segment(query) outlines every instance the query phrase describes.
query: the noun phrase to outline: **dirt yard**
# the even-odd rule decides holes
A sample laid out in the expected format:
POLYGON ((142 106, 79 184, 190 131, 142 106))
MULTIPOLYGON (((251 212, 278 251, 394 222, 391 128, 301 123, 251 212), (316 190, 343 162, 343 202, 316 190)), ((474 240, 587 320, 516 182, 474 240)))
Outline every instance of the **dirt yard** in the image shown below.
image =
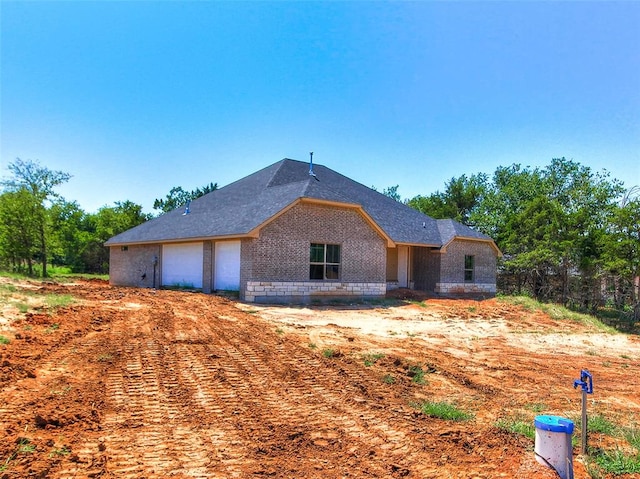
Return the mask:
MULTIPOLYGON (((0 345, 0 478, 401 478, 553 478, 557 476, 534 460, 533 441, 498 424, 531 423, 536 414, 553 414, 579 419, 581 394, 572 387, 584 367, 593 374, 595 393, 589 397, 590 414, 603 416, 617 424, 640 425, 640 339, 634 335, 608 334, 574 322, 553 320, 545 315, 495 300, 463 301, 429 299, 424 303, 298 307, 254 306, 204 294, 111 287, 96 281, 71 284, 13 283, 37 295, 70 294, 77 302, 53 311, 44 308, 22 313, 5 306, 0 323, 0 334, 11 342, 0 345), (427 401, 446 401, 473 415, 463 422, 429 417, 415 406, 427 401)), ((625 447, 609 436, 593 433, 589 439, 591 447, 625 447)), ((588 478, 576 441, 575 479, 588 478)))

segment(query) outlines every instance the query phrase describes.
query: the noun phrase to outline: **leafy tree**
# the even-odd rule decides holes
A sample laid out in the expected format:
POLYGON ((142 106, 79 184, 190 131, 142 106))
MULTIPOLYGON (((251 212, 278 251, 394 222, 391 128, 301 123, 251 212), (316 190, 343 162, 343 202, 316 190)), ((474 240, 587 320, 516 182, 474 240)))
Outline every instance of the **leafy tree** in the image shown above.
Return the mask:
POLYGON ((155 199, 153 206, 154 209, 159 210, 163 213, 171 211, 185 204, 189 201, 193 200, 213 191, 217 189, 217 183, 209 183, 209 184, 195 189, 189 192, 185 191, 181 186, 171 188, 171 189, 164 199, 155 199))
POLYGON ((69 202, 61 200, 54 203, 49 210, 52 225, 51 258, 52 264, 68 265, 75 272, 91 272, 86 269, 83 259, 83 252, 86 246, 93 238, 95 231, 88 220, 89 216, 85 213, 75 201, 69 202))
MULTIPOLYGON (((31 195, 36 208, 23 208, 22 213, 22 220, 28 223, 36 222, 38 233, 38 255, 42 265, 42 276, 47 277, 47 245, 48 225, 47 204, 53 198, 59 197, 53 189, 72 178, 70 174, 60 171, 54 171, 40 165, 37 161, 17 159, 8 165, 8 170, 12 173, 12 177, 1 183, 8 191, 25 191, 31 195)), ((30 274, 33 271, 30 266, 30 274)))
POLYGON ((506 167, 498 167, 493 175, 492 182, 486 182, 483 197, 470 213, 470 220, 479 230, 492 237, 501 249, 509 233, 508 225, 513 223, 516 216, 520 214, 527 204, 540 194, 542 190, 543 180, 541 173, 538 169, 531 170, 527 167, 523 168, 519 163, 506 167))
POLYGON ((394 185, 383 189, 382 194, 391 198, 399 202, 401 202, 401 198, 399 193, 398 192, 399 185, 394 185))
POLYGON ((143 213, 142 206, 128 200, 121 202, 115 202, 115 206, 111 207, 105 206, 99 209, 94 219, 96 235, 103 241, 107 240, 111 237, 145 222, 153 217, 152 215, 143 213))
POLYGON ((142 213, 142 206, 127 200, 123 202, 116 202, 114 207, 105 206, 99 209, 96 214, 88 215, 85 221, 85 228, 89 235, 80 252, 82 264, 86 272, 104 273, 108 271, 109 255, 108 249, 103 243, 113 236, 141 224, 150 219, 153 215, 142 213))
POLYGON ((640 277, 640 196, 636 193, 640 191, 637 187, 629 190, 617 207, 613 210, 609 227, 606 234, 600 237, 603 254, 603 267, 611 276, 614 302, 618 308, 622 308, 628 299, 632 304, 639 304, 638 291, 634 285, 634 279, 640 277))
POLYGON ((624 291, 629 290, 633 275, 638 275, 638 226, 636 203, 628 200, 624 207, 615 205, 623 191, 621 182, 610 178, 607 172, 595 173, 589 168, 564 158, 554 158, 547 167, 533 169, 516 164, 497 168, 491 179, 483 174, 452 178, 446 185, 444 192, 437 192, 428 196, 418 196, 408 201, 409 205, 436 218, 455 218, 491 236, 504 254, 500 269, 500 287, 507 290, 526 291, 541 299, 554 300, 593 309, 599 302, 603 275, 615 273, 619 285, 625 284, 624 291))
POLYGON ((427 196, 417 195, 407 201, 407 205, 427 215, 437 219, 452 218, 455 216, 455 208, 447 203, 447 200, 445 194, 438 191, 427 196))
POLYGON ((472 213, 481 202, 485 194, 487 180, 487 176, 483 174, 472 175, 468 177, 464 174, 458 178, 451 178, 446 185, 444 192, 437 191, 426 197, 419 195, 409 200, 406 204, 430 216, 438 219, 447 218, 452 218, 466 224, 470 223, 472 213))
POLYGON ((0 261, 14 271, 22 271, 25 264, 29 275, 33 275, 33 259, 38 250, 37 246, 39 238, 39 226, 38 218, 40 205, 31 193, 24 188, 0 194, 0 261))

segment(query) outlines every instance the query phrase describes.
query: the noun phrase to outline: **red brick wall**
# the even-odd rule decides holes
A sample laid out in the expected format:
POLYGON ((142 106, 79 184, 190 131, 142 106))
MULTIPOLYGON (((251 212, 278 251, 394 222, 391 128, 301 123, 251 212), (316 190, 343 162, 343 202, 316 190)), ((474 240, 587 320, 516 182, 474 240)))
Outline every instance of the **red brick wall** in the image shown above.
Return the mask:
POLYGON ((309 281, 309 265, 310 243, 341 244, 341 265, 340 280, 344 282, 385 282, 386 260, 386 242, 369 224, 359 212, 353 209, 301 203, 287 211, 263 228, 258 239, 243 240, 242 249, 241 290, 247 281, 309 281))
POLYGON ((447 246, 446 253, 441 255, 441 274, 435 290, 444 293, 496 293, 496 266, 497 256, 495 251, 489 243, 476 241, 462 240, 456 240, 447 246), (464 282, 464 255, 471 255, 475 256, 474 275, 474 282, 464 282))
POLYGON ((161 262, 160 260, 161 250, 160 245, 129 245, 125 250, 120 246, 114 246, 110 247, 110 265, 109 276, 110 284, 115 285, 145 287, 153 287, 154 258, 158 258, 158 265, 156 268, 156 288, 160 285, 161 272, 160 267, 161 262))

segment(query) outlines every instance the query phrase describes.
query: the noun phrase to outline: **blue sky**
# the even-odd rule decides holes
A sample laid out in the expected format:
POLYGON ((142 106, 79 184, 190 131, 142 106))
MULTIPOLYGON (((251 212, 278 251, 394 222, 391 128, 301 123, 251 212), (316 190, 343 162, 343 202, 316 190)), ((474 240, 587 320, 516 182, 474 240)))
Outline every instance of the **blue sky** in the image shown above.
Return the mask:
POLYGON ((378 190, 397 184, 403 199, 440 190, 448 179, 514 164, 542 166, 563 155, 597 171, 605 169, 628 187, 640 184, 640 2, 123 2, 0 2, 1 28, 0 175, 7 176, 6 165, 16 158, 39 160, 44 166, 74 175, 59 191, 89 212, 118 201, 132 200, 151 213, 153 200, 164 196, 173 185, 191 189, 213 182, 222 186, 286 157, 307 161, 312 150, 316 161, 378 190))

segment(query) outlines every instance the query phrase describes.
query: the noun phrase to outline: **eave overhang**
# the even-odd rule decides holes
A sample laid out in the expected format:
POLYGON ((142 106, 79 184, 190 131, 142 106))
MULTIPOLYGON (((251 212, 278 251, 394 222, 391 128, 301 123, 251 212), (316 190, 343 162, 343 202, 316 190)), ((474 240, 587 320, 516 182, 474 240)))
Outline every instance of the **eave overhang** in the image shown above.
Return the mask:
POLYGON ((502 257, 503 254, 492 239, 486 239, 470 237, 460 236, 454 236, 452 239, 442 246, 441 251, 442 253, 446 253, 447 248, 453 241, 457 240, 461 240, 477 242, 488 243, 496 253, 497 257, 502 257))
POLYGON ((248 232, 247 236, 252 237, 258 237, 260 230, 283 214, 299 204, 311 204, 343 208, 354 210, 358 212, 367 222, 386 242, 388 247, 395 247, 396 245, 394 241, 388 235, 366 212, 361 205, 353 203, 349 203, 320 199, 305 197, 300 197, 285 207, 249 232, 248 232))

